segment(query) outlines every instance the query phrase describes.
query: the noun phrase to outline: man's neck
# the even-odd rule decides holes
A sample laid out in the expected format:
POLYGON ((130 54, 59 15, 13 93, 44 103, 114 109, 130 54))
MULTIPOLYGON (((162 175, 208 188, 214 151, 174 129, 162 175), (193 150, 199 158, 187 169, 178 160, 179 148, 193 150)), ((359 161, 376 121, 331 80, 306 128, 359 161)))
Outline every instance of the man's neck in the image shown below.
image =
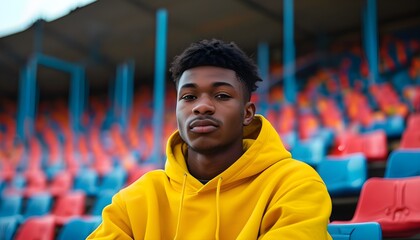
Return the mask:
POLYGON ((214 152, 209 154, 204 154, 196 152, 189 148, 186 161, 190 174, 194 176, 195 178, 205 180, 209 180, 213 178, 221 173, 231 166, 238 159, 242 156, 243 152, 242 141, 240 144, 236 144, 236 146, 231 148, 227 151, 214 152))

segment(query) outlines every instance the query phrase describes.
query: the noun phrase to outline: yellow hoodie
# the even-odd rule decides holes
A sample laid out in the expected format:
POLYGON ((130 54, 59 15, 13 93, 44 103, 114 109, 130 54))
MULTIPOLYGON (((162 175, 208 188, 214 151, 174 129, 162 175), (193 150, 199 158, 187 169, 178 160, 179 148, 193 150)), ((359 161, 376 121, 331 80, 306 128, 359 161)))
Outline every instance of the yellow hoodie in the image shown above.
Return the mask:
POLYGON ((230 167, 204 185, 189 174, 184 158, 186 146, 176 131, 170 138, 167 147, 167 161, 164 170, 151 171, 140 178, 134 183, 115 195, 111 204, 105 208, 102 215, 103 222, 87 239, 187 239, 196 240, 219 239, 279 239, 302 240, 332 239, 326 230, 331 211, 331 199, 323 182, 314 169, 302 162, 291 159, 291 155, 284 147, 276 131, 264 117, 257 115, 251 124, 244 129, 244 154, 230 167))

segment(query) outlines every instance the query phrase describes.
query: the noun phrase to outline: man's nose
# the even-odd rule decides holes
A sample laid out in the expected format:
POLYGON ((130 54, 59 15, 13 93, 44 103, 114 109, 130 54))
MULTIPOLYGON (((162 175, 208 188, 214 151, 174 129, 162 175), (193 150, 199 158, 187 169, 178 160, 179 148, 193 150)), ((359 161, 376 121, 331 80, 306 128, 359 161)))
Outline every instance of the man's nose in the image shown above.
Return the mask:
POLYGON ((205 96, 198 98, 195 105, 192 110, 194 114, 213 114, 215 109, 215 107, 210 97, 205 96))

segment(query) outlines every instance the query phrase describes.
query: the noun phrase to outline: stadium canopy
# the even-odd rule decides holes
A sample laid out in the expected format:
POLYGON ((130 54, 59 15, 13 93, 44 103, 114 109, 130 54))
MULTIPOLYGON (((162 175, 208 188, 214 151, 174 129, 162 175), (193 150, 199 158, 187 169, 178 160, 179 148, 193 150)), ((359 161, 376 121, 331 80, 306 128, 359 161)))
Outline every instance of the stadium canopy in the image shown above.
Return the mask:
MULTIPOLYGON (((192 42, 205 38, 220 38, 235 42, 253 56, 257 55, 257 47, 260 42, 267 42, 273 50, 273 58, 278 51, 281 58, 283 26, 283 0, 178 0, 174 1, 152 0, 99 0, 93 3, 73 11, 69 14, 52 22, 38 21, 25 31, 0 38, 0 94, 17 94, 19 72, 33 54, 37 52, 72 62, 84 65, 91 89, 103 89, 115 76, 117 65, 127 60, 133 60, 135 64, 136 81, 153 81, 155 44, 156 13, 159 8, 167 8, 168 15, 167 62, 171 61, 173 57, 192 42)), ((315 47, 322 40, 352 35, 360 38, 363 11, 365 1, 331 0, 301 1, 294 2, 294 32, 297 55, 315 47)), ((379 34, 409 26, 420 26, 420 1, 414 0, 397 1, 393 0, 378 0, 377 4, 378 28, 379 34)), ((41 68, 37 74, 40 87, 46 91, 57 92, 61 89, 68 89, 70 76, 47 68, 41 68)))

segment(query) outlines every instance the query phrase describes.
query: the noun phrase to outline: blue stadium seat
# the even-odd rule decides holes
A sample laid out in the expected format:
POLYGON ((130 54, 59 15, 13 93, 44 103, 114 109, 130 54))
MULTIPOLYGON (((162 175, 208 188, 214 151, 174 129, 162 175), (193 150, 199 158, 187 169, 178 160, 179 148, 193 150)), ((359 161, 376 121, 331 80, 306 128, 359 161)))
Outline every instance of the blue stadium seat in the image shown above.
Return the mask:
POLYGON ((20 215, 23 202, 23 198, 21 195, 13 194, 11 195, 3 195, 0 200, 0 217, 5 217, 20 215))
POLYGON ((324 141, 320 138, 312 138, 310 139, 296 143, 294 147, 291 150, 292 156, 293 158, 304 162, 316 168, 319 163, 326 157, 326 145, 324 141))
POLYGON ((79 190, 84 191, 87 196, 95 196, 97 192, 98 182, 99 177, 96 171, 95 170, 86 168, 87 169, 81 169, 77 174, 74 179, 74 183, 73 188, 75 190, 79 190))
POLYGON ((382 240, 382 232, 380 224, 376 222, 365 222, 363 223, 337 224, 331 223, 328 226, 328 231, 334 240, 368 240, 366 239, 373 240, 382 240))
POLYGON ((28 198, 25 209, 24 210, 22 216, 25 219, 35 216, 42 216, 47 214, 50 213, 51 208, 53 201, 51 194, 47 193, 38 193, 40 194, 33 195, 28 198))
POLYGON ((414 150, 416 149, 401 149, 392 151, 388 158, 385 173, 385 178, 400 178, 416 176, 420 176, 420 149, 414 150))
POLYGON ((115 193, 114 191, 102 191, 96 198, 91 210, 90 209, 90 214, 94 216, 101 216, 103 208, 110 204, 112 202, 112 198, 115 193))
POLYGON ((104 191, 112 191, 115 193, 125 186, 127 177, 127 173, 122 167, 118 167, 104 175, 101 180, 97 190, 97 196, 98 196, 104 191))
POLYGON ((0 217, 0 239, 5 240, 12 240, 17 229, 19 225, 19 221, 20 221, 18 216, 14 216, 10 217, 0 217))
POLYGON ((22 191, 26 186, 26 179, 24 175, 20 173, 18 174, 17 174, 10 180, 9 184, 5 186, 4 191, 4 192, 9 193, 13 193, 13 192, 17 193, 22 191))
POLYGON ((100 217, 91 217, 87 218, 75 218, 66 223, 62 228, 58 234, 57 239, 60 240, 65 240, 84 239, 100 225, 101 219, 100 217))
POLYGON ((359 195, 363 185, 367 178, 368 167, 367 166, 367 161, 365 157, 362 153, 356 153, 347 155, 334 157, 331 156, 319 163, 317 170, 319 174, 324 181, 331 196, 359 195))

